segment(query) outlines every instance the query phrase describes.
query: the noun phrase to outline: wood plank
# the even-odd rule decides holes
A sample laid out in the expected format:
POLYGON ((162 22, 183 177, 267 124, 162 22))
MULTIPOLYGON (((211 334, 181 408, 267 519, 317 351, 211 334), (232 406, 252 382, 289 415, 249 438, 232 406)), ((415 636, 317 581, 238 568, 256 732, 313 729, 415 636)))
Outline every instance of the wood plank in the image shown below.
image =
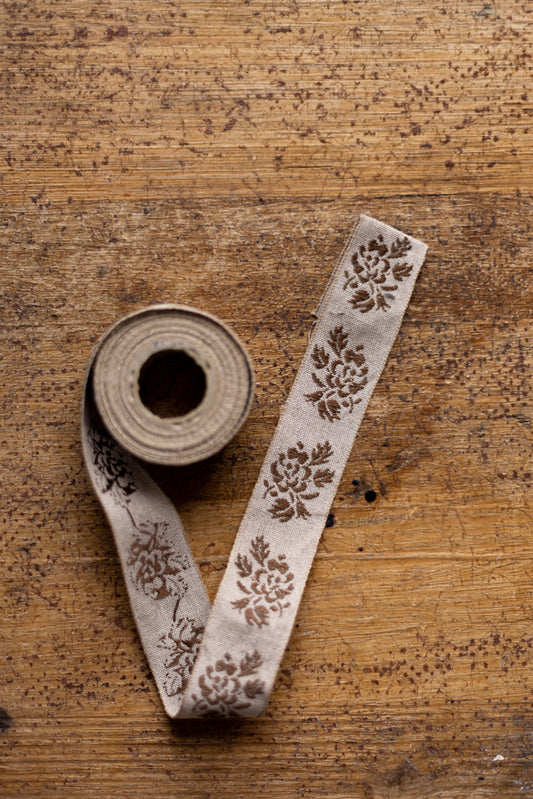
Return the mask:
POLYGON ((0 394, 3 493, 1 513, 0 794, 5 799, 235 797, 366 799, 517 797, 532 790, 531 484, 532 244, 530 93, 532 39, 529 2, 312 2, 229 2, 35 3, 5 3, 0 12, 2 87, 0 394), (312 314, 358 212, 369 213, 426 241, 430 249, 399 336, 372 400, 333 505, 334 525, 325 530, 268 713, 256 721, 173 723, 164 715, 134 628, 109 529, 87 483, 81 461, 78 412, 85 365, 92 345, 106 327, 127 312, 161 300, 195 305, 223 317, 245 341, 256 367, 257 392, 249 422, 224 452, 199 467, 153 471, 182 515, 209 592, 214 595, 256 475, 306 345, 312 314))

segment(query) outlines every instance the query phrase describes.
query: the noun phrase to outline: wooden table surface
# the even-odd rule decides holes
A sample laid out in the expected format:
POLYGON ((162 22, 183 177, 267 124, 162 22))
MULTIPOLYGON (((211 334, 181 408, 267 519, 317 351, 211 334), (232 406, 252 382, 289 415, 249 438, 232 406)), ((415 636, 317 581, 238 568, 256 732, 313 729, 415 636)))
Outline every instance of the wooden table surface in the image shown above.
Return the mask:
POLYGON ((0 796, 4 799, 250 799, 254 797, 351 799, 521 797, 533 794, 533 581, 531 532, 531 307, 533 115, 533 4, 528 0, 313 0, 117 1, 30 0, 3 3, 0 9, 1 152, 0 157, 2 495, 0 545, 0 796), (79 406, 85 366, 93 343, 119 316, 157 301, 175 301, 211 311, 229 323, 245 341, 256 367, 257 391, 250 419, 226 451, 200 467, 154 471, 180 511, 211 597, 217 589, 239 522, 305 346, 312 314, 349 232, 361 211, 425 240, 430 249, 399 336, 368 411, 333 505, 334 525, 325 530, 268 712, 260 720, 172 722, 165 716, 137 637, 109 530, 83 471, 79 440, 79 406))

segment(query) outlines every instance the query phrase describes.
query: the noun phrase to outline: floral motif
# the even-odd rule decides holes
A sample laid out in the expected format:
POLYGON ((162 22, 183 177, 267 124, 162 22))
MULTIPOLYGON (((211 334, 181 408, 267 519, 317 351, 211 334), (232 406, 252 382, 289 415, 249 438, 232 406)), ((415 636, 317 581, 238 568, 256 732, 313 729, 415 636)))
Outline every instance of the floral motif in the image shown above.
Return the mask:
POLYGON ((298 441, 294 447, 289 447, 287 451, 280 454, 276 460, 270 465, 271 480, 264 479, 265 491, 263 497, 270 496, 275 500, 268 510, 272 516, 283 522, 288 522, 292 517, 307 519, 310 514, 304 502, 318 497, 322 487, 333 480, 334 472, 324 467, 333 453, 330 442, 320 443, 312 450, 311 455, 307 453, 302 442, 298 441))
POLYGON ((294 589, 294 576, 290 571, 285 555, 280 555, 276 558, 270 558, 270 547, 261 534, 252 541, 249 552, 251 559, 246 555, 238 555, 235 562, 241 580, 237 580, 237 586, 245 596, 232 602, 232 606, 240 612, 244 610, 244 615, 248 624, 260 627, 269 624, 269 615, 277 613, 281 616, 284 609, 290 607, 290 601, 284 601, 294 589))
POLYGON ((373 309, 386 311, 390 306, 391 294, 398 289, 398 284, 410 275, 414 265, 408 261, 406 257, 412 246, 408 238, 397 238, 390 246, 385 243, 382 235, 378 235, 375 239, 370 240, 367 244, 362 244, 353 254, 351 259, 353 274, 346 270, 345 274, 346 280, 343 288, 354 291, 349 301, 352 306, 363 313, 369 312, 373 309))
POLYGON ((231 716, 242 715, 241 711, 245 710, 250 707, 254 698, 264 694, 265 687, 263 681, 257 679, 245 679, 255 677, 262 665, 262 658, 256 649, 252 654, 245 654, 238 665, 234 661, 232 655, 227 653, 212 666, 208 666, 205 672, 199 679, 200 697, 193 693, 194 707, 194 712, 200 715, 231 716))
POLYGON ((180 600, 188 588, 182 574, 190 565, 187 556, 177 553, 167 537, 168 522, 154 522, 147 521, 138 526, 136 535, 130 547, 127 564, 130 569, 131 578, 136 587, 148 596, 156 600, 160 600, 172 595, 180 600))
POLYGON ((361 398, 354 399, 355 395, 363 389, 367 382, 368 368, 366 364, 362 345, 357 345, 354 349, 348 348, 348 335, 340 325, 330 332, 327 342, 333 354, 333 357, 322 347, 315 345, 311 356, 317 372, 312 372, 312 379, 318 387, 317 391, 305 395, 306 399, 316 405, 321 418, 327 419, 331 422, 340 418, 343 411, 351 413, 355 405, 360 402, 361 398))
POLYGON ((169 632, 160 638, 158 646, 167 652, 164 664, 166 671, 164 682, 164 689, 169 697, 183 693, 196 659, 204 631, 204 626, 198 624, 195 620, 188 618, 182 618, 174 621, 169 632))
POLYGON ((124 506, 130 501, 130 496, 137 490, 130 465, 125 454, 113 440, 100 428, 92 427, 89 433, 89 437, 93 450, 93 461, 98 487, 102 494, 109 493, 118 504, 124 506))

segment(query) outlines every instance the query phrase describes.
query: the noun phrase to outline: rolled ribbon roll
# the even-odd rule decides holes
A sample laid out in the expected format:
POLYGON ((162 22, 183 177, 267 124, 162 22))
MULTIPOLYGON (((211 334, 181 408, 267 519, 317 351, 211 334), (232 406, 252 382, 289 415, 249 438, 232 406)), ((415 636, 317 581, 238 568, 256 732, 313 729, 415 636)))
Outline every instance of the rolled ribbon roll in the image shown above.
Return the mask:
POLYGON ((130 453, 147 462, 164 465, 186 465, 206 459, 220 450, 233 438, 247 417, 253 397, 254 378, 250 360, 243 345, 227 326, 210 314, 180 305, 158 305, 142 310, 123 319, 111 328, 100 342, 94 355, 93 382, 95 402, 105 426, 113 438, 130 453), (151 411, 143 401, 140 390, 142 377, 157 360, 166 358, 169 364, 179 364, 179 358, 167 357, 173 354, 196 365, 206 386, 200 404, 183 414, 163 417, 151 411))

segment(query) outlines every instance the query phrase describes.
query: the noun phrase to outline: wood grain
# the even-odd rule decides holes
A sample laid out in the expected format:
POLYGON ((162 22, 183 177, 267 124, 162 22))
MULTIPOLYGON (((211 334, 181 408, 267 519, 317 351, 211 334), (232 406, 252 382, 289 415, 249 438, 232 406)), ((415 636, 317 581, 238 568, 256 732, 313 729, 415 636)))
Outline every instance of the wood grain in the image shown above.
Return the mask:
POLYGON ((104 3, 4 2, 0 9, 1 152, 0 156, 2 505, 1 513, 0 796, 10 799, 129 799, 292 798, 387 799, 518 797, 533 791, 532 739, 531 370, 531 250, 533 239, 531 105, 531 3, 512 0, 442 2, 265 0, 104 3), (426 241, 430 249, 398 340, 373 398, 333 505, 334 525, 325 531, 267 715, 255 721, 172 723, 164 715, 134 628, 109 530, 83 473, 78 430, 81 384, 91 346, 105 328, 124 313, 154 302, 175 301, 200 307, 226 320, 246 342, 257 371, 257 392, 250 420, 226 451, 197 468, 153 471, 178 507, 212 597, 216 590, 242 513, 307 341, 312 314, 358 212, 369 213, 426 241))

